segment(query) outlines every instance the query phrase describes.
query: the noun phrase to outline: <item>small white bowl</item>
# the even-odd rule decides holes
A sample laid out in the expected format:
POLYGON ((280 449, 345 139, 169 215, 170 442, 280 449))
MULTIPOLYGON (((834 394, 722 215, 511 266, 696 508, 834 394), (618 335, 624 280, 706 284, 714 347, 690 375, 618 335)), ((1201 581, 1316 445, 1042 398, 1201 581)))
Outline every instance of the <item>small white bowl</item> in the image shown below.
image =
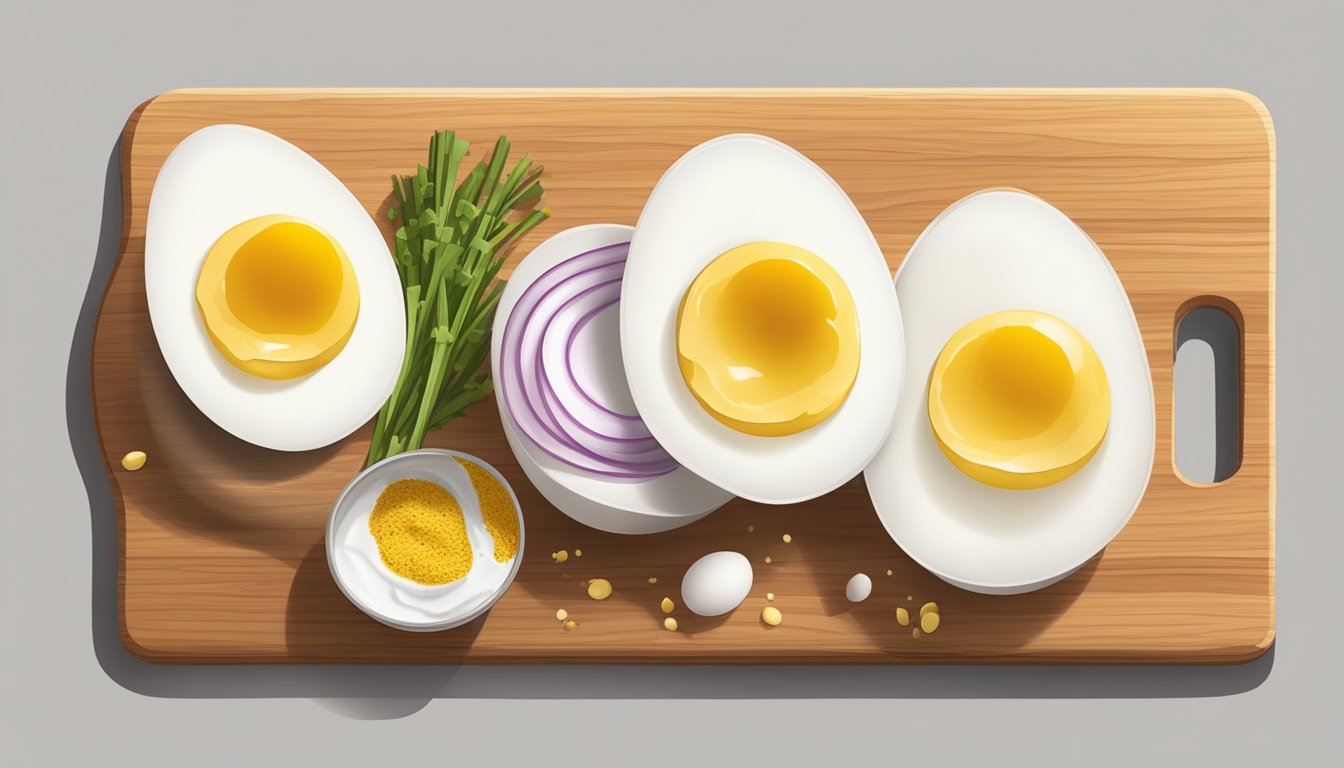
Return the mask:
POLYGON ((492 466, 471 454, 441 449, 423 449, 389 457, 357 474, 337 498, 329 518, 326 535, 327 558, 332 577, 345 596, 371 618, 398 629, 422 632, 437 631, 463 625, 486 613, 510 587, 522 562, 525 540, 523 519, 517 497, 507 480, 492 466), (446 585, 424 586, 396 576, 381 563, 376 543, 368 529, 368 519, 379 495, 391 483, 408 477, 436 483, 453 495, 463 510, 475 560, 466 577, 446 585), (505 564, 494 561, 493 546, 483 523, 475 490, 457 458, 462 458, 482 468, 500 482, 512 499, 519 523, 519 546, 513 558, 505 564))

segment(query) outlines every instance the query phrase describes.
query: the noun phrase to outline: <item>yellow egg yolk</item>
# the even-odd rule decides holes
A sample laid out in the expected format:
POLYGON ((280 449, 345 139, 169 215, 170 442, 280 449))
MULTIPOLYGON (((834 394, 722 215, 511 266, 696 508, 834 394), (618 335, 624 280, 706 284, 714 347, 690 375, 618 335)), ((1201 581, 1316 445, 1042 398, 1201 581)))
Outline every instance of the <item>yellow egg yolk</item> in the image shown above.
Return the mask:
POLYGON ((352 334, 359 311, 359 291, 353 268, 342 247, 325 232, 309 222, 282 215, 268 215, 244 221, 225 232, 209 250, 197 278, 196 300, 208 333, 217 350, 234 366, 247 373, 267 379, 291 379, 312 373, 336 358, 352 334))
POLYGON ((680 371, 689 389, 705 410, 720 422, 736 430, 756 436, 782 436, 801 432, 825 420, 841 406, 855 383, 860 359, 858 321, 853 300, 840 274, 824 260, 803 248, 778 242, 753 242, 731 249, 710 262, 691 283, 679 307, 676 335, 680 371))
POLYGON ((933 433, 944 454, 966 475, 985 484, 1006 489, 1035 489, 1059 482, 1082 468, 1098 450, 1109 424, 1110 394, 1106 375, 1096 351, 1078 331, 1058 317, 1035 311, 1015 310, 991 314, 967 324, 952 336, 938 357, 929 380, 928 413, 933 433))

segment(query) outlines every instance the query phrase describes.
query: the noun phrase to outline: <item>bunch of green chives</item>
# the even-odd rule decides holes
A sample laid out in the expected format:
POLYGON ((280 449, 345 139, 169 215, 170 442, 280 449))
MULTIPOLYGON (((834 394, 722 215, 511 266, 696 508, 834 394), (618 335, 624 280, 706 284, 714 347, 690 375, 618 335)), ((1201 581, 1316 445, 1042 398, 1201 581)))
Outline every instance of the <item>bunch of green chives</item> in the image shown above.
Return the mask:
POLYGON ((431 139, 427 166, 419 165, 414 176, 392 179, 398 205, 389 211, 389 218, 401 222, 395 236, 395 256, 405 294, 407 326, 404 360, 394 390, 379 412, 365 466, 393 455, 421 448, 426 432, 441 427, 493 392, 487 360, 494 314, 505 283, 495 279, 507 253, 518 240, 550 214, 543 208, 510 220, 510 213, 538 202, 543 191, 539 182, 543 169, 526 155, 505 175, 510 145, 507 137, 500 136, 489 158, 476 164, 458 184, 456 179, 469 145, 450 131, 439 131, 431 139))

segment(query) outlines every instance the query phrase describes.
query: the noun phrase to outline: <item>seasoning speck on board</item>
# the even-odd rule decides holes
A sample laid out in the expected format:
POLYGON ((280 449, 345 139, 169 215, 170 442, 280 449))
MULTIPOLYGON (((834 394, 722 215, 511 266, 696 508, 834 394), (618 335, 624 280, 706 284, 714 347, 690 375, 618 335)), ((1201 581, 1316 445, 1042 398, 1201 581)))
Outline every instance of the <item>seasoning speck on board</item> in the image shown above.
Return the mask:
POLYGON ((598 578, 590 581, 587 586, 587 590, 589 597, 595 600, 605 600, 612 594, 613 590, 611 582, 606 579, 598 578))
POLYGON ((145 465, 147 457, 144 451, 131 451, 126 454, 121 461, 123 468, 129 471, 137 471, 145 465))

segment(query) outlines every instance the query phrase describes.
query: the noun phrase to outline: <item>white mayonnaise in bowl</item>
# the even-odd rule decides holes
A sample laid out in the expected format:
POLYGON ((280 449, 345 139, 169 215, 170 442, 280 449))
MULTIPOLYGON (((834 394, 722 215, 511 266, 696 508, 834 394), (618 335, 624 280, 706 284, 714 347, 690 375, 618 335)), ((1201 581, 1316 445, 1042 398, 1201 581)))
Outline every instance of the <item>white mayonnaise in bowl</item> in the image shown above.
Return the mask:
POLYGON ((461 452, 438 449, 423 449, 389 457, 359 473, 338 496, 327 525, 326 546, 328 562, 334 581, 349 600, 369 616, 391 627, 411 631, 436 631, 461 626, 481 616, 505 593, 517 574, 524 550, 524 526, 516 494, 502 475, 482 459, 461 452), (390 484, 406 479, 429 481, 447 491, 460 507, 471 549, 470 567, 464 576, 446 584, 424 585, 394 573, 385 563, 370 527, 370 518, 379 497, 390 484), (496 561, 494 540, 484 520, 477 492, 466 469, 458 462, 459 458, 475 465, 499 482, 511 500, 517 520, 517 550, 504 562, 496 561))

